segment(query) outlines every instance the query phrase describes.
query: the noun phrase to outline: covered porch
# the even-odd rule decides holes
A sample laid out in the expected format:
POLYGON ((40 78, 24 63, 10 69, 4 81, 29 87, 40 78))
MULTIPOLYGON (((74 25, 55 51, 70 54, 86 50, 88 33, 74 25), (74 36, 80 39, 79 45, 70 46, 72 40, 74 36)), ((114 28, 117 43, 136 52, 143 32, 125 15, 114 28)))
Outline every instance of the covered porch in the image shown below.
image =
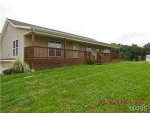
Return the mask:
MULTIPOLYGON (((27 44, 24 48, 24 60, 30 64, 33 70, 37 70, 47 68, 61 67, 71 65, 85 63, 89 59, 94 60, 95 63, 111 62, 115 62, 120 60, 119 50, 118 53, 112 53, 111 49, 113 48, 109 47, 108 46, 110 52, 105 54, 101 48, 105 46, 94 44, 95 45, 90 45, 92 44, 82 41, 84 42, 77 42, 79 41, 74 42, 73 40, 72 44, 76 43, 80 43, 81 47, 75 48, 70 48, 70 46, 67 46, 70 44, 70 40, 66 38, 61 38, 61 45, 60 47, 58 42, 57 46, 58 44, 58 47, 48 47, 47 45, 43 46, 45 45, 38 46, 40 45, 40 42, 38 41, 39 44, 35 43, 36 39, 38 36, 38 34, 34 32, 31 33, 26 36, 29 36, 31 40, 31 44, 27 44), (88 47, 91 47, 92 46, 92 51, 90 51, 89 52, 88 47), (84 48, 81 48, 82 47, 84 48)), ((50 38, 49 36, 48 38, 50 38)), ((26 37, 25 38, 26 40, 26 37)))

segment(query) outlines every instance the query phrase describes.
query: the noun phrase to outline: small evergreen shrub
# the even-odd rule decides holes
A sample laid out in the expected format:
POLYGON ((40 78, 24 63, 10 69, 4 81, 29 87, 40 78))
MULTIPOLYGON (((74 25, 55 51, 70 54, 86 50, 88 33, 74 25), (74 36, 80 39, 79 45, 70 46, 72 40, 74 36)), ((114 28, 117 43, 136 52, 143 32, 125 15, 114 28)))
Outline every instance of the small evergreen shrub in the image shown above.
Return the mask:
POLYGON ((2 71, 4 75, 8 75, 12 73, 12 68, 8 69, 7 69, 3 71, 2 71))
POLYGON ((90 59, 88 59, 87 62, 87 64, 92 65, 94 64, 94 60, 90 59))

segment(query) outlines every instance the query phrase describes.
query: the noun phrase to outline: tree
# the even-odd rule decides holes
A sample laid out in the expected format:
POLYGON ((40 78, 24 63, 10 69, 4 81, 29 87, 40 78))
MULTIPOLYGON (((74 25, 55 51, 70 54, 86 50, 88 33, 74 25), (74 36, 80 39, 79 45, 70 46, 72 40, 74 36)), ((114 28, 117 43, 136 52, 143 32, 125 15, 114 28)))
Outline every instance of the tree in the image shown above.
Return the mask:
POLYGON ((148 55, 146 54, 150 54, 150 42, 146 44, 143 46, 143 56, 148 55))
MULTIPOLYGON (((121 55, 121 59, 124 60, 129 61, 127 60, 132 61, 134 60, 139 61, 144 60, 146 55, 149 54, 150 54, 150 42, 146 44, 142 47, 140 47, 136 44, 132 44, 131 46, 127 45, 125 45, 120 46, 120 45, 122 44, 117 44, 113 43, 114 45, 118 45, 118 46, 122 47, 120 49, 121 55)), ((114 48, 112 51, 116 53, 117 52, 114 48)))

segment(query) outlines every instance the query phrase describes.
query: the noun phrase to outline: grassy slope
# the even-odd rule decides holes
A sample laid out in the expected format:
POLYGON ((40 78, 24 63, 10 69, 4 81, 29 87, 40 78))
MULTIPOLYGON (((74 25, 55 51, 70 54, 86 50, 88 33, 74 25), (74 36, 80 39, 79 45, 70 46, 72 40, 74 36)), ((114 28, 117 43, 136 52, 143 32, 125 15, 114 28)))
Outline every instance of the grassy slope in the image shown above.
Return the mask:
POLYGON ((123 105, 119 105, 115 104, 111 105, 107 104, 102 105, 98 102, 103 99, 106 101, 109 100, 117 101, 115 100, 127 100, 128 102, 131 100, 144 100, 144 104, 148 107, 150 112, 150 64, 146 63, 140 63, 122 62, 120 63, 115 63, 100 65, 95 65, 91 66, 87 65, 81 65, 62 68, 50 69, 33 72, 34 73, 19 74, 1 77, 1 108, 2 112, 18 112, 29 113, 33 112, 40 113, 49 113, 53 112, 57 113, 65 113, 69 112, 80 113, 84 112, 87 113, 93 113, 97 112, 104 113, 125 113, 129 112, 130 103, 123 105))

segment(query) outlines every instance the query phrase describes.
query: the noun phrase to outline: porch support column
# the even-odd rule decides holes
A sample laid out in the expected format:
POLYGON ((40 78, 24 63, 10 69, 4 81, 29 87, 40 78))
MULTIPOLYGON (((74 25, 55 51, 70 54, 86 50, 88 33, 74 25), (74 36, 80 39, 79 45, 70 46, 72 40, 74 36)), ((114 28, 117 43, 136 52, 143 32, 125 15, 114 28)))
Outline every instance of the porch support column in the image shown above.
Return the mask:
POLYGON ((87 43, 85 41, 85 60, 87 60, 87 52, 86 47, 87 49, 87 43))
POLYGON ((119 48, 119 62, 121 58, 120 55, 120 46, 119 48))
MULTIPOLYGON (((99 53, 101 55, 101 45, 99 45, 99 53)), ((99 59, 97 58, 97 60, 99 60, 100 63, 102 60, 101 56, 99 56, 100 58, 99 59)), ((98 56, 97 56, 98 57, 98 56)))
POLYGON ((66 59, 66 38, 64 38, 64 59, 66 59))
POLYGON ((110 60, 111 62, 111 58, 112 54, 111 56, 112 52, 112 48, 110 46, 110 60))
POLYGON ((101 53, 101 46, 99 44, 99 53, 101 53))
POLYGON ((32 71, 36 70, 35 69, 34 62, 34 49, 35 39, 35 35, 33 31, 32 34, 32 71))

